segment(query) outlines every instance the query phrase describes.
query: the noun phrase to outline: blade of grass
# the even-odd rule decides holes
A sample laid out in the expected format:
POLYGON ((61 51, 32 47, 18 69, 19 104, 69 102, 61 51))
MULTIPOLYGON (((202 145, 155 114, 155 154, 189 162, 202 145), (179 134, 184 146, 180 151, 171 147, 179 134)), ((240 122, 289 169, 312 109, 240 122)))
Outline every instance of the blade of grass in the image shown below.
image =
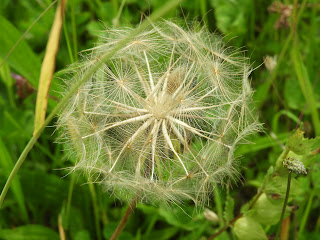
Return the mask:
POLYGON ((236 150, 236 154, 238 155, 242 155, 248 153, 252 153, 263 150, 264 149, 277 146, 278 146, 280 141, 280 143, 284 143, 287 139, 289 135, 288 133, 281 133, 276 135, 276 139, 271 137, 273 136, 270 133, 270 136, 258 137, 254 139, 250 140, 255 144, 247 145, 242 145, 236 150))
POLYGON ((122 0, 120 7, 116 16, 113 20, 113 25, 116 27, 120 25, 120 17, 123 10, 123 8, 125 4, 126 0, 122 0))
POLYGON ((95 227, 97 239, 100 240, 102 239, 101 229, 100 227, 100 223, 99 206, 97 200, 95 186, 93 184, 89 184, 89 190, 91 197, 94 214, 95 227))
POLYGON ((71 64, 72 63, 74 63, 74 58, 71 47, 70 40, 68 34, 67 25, 66 27, 66 23, 64 20, 63 24, 64 34, 67 46, 69 56, 71 64))
POLYGON ((182 0, 171 0, 158 9, 148 18, 142 22, 139 26, 123 39, 116 44, 113 49, 106 53, 102 55, 99 59, 101 61, 96 61, 90 68, 86 70, 81 80, 77 82, 57 105, 49 115, 44 122, 31 138, 17 161, 1 193, 0 198, 0 209, 3 202, 13 180, 20 168, 28 154, 40 136, 45 127, 47 126, 58 112, 66 103, 83 83, 90 78, 93 73, 106 62, 119 50, 123 47, 133 38, 141 32, 153 22, 167 13, 178 5, 182 0))
MULTIPOLYGON (((29 222, 28 217, 28 216, 24 200, 24 196, 22 190, 19 179, 16 178, 12 183, 12 192, 18 204, 22 214, 22 218, 25 222, 29 222)), ((0 137, 0 165, 4 175, 9 176, 11 170, 13 166, 13 161, 2 139, 0 137)))
POLYGON ((307 222, 310 212, 311 211, 314 198, 317 194, 317 190, 314 188, 313 188, 309 197, 307 205, 305 209, 304 208, 304 213, 301 221, 299 225, 298 239, 301 239, 303 235, 307 222))
POLYGON ((205 0, 201 0, 200 3, 200 9, 202 17, 204 24, 207 28, 209 28, 208 19, 207 1, 205 0))
POLYGON ((218 188, 216 186, 214 189, 214 200, 216 207, 219 220, 219 226, 220 228, 223 227, 223 209, 222 198, 221 193, 220 193, 218 188))
POLYGON ((66 208, 65 218, 66 220, 65 225, 67 231, 69 229, 70 221, 70 212, 72 199, 74 186, 75 182, 75 176, 77 175, 73 174, 72 174, 70 183, 68 193, 67 203, 66 208))
POLYGON ((309 108, 311 112, 311 116, 316 135, 320 137, 320 124, 319 115, 315 98, 311 82, 310 81, 308 73, 306 68, 302 60, 302 58, 296 47, 294 47, 291 52, 291 59, 293 63, 299 83, 300 87, 305 98, 309 108))
MULTIPOLYGON (((259 91, 257 91, 254 97, 258 109, 261 109, 262 106, 269 95, 268 94, 270 88, 277 76, 280 69, 280 67, 285 58, 287 52, 291 42, 292 42, 294 33, 292 28, 284 43, 280 53, 278 56, 277 64, 276 64, 275 68, 272 72, 270 78, 264 83, 264 87, 259 91)), ((297 11, 296 23, 298 23, 301 18, 302 15, 305 8, 305 3, 306 5, 307 0, 304 0, 302 3, 300 8, 298 12, 297 11)), ((258 37, 262 39, 265 36, 260 36, 258 37)), ((265 26, 266 28, 270 26, 265 26)), ((262 33, 265 34, 265 32, 262 33)))
POLYGON ((74 51, 74 58, 76 62, 78 59, 78 54, 77 33, 76 29, 75 12, 75 7, 74 0, 71 0, 71 16, 72 32, 72 40, 74 51))
MULTIPOLYGON (((0 67, 0 75, 2 79, 4 84, 5 84, 8 96, 8 101, 9 99, 10 106, 14 108, 16 106, 15 102, 14 93, 14 87, 13 89, 14 83, 12 76, 11 78, 10 72, 10 68, 8 64, 6 63, 5 63, 1 66, 0 67)), ((1 62, 1 57, 0 60, 1 62)))
POLYGON ((34 126, 34 134, 36 133, 45 119, 47 108, 49 91, 55 67, 55 59, 59 48, 60 36, 63 24, 64 14, 66 4, 68 0, 61 0, 57 8, 54 20, 49 37, 43 62, 41 68, 39 84, 37 97, 35 117, 34 126))
MULTIPOLYGON (((29 134, 27 132, 21 125, 8 111, 4 111, 4 115, 19 132, 20 134, 20 136, 27 138, 29 137, 29 134)), ((35 145, 42 153, 46 155, 53 161, 57 161, 57 157, 52 154, 51 153, 46 147, 41 144, 37 142, 35 145)))
POLYGON ((298 124, 300 121, 298 117, 291 112, 286 110, 282 110, 278 112, 274 115, 274 116, 272 120, 272 128, 273 132, 278 133, 279 127, 279 118, 283 115, 287 116, 289 118, 294 121, 294 122, 298 124))

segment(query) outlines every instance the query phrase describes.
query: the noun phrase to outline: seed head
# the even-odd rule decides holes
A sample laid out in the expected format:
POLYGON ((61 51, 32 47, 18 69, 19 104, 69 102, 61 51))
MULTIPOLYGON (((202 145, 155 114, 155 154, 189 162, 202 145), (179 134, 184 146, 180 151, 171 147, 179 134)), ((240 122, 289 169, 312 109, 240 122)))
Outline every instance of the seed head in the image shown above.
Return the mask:
MULTIPOLYGON (((153 202, 179 202, 185 199, 191 199, 197 203, 204 203, 209 199, 210 193, 217 184, 223 184, 226 178, 236 178, 234 151, 237 145, 248 135, 257 131, 258 126, 250 108, 251 94, 248 78, 251 71, 246 58, 232 48, 226 48, 219 37, 212 35, 206 29, 194 30, 189 28, 186 30, 171 22, 163 21, 154 25, 133 39, 112 58, 93 74, 89 80, 82 85, 61 114, 57 125, 63 129, 61 139, 69 143, 69 153, 77 157, 77 163, 74 169, 84 169, 89 175, 91 180, 102 183, 106 189, 122 199, 128 199, 135 195, 139 195, 142 201, 153 202)), ((82 63, 80 68, 75 68, 73 78, 66 83, 71 84, 83 76, 82 71, 90 68, 92 62, 99 61, 99 56, 108 51, 129 33, 131 29, 108 30, 99 45, 95 47, 82 63)))
POLYGON ((298 160, 293 158, 294 157, 289 157, 283 160, 283 167, 287 168, 290 172, 292 172, 296 174, 303 175, 301 174, 306 175, 307 173, 306 169, 304 165, 301 161, 298 160))

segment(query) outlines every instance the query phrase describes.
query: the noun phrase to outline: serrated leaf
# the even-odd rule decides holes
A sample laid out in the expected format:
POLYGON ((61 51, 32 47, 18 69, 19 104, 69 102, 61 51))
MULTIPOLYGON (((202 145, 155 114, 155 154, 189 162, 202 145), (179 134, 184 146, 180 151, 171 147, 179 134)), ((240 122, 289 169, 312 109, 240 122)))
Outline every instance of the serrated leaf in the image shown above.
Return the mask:
POLYGON ((308 154, 313 150, 320 147, 320 139, 319 137, 312 139, 304 138, 304 132, 299 129, 289 138, 287 146, 289 148, 288 149, 299 155, 303 155, 308 154))
POLYGON ((227 194, 225 206, 224 213, 224 217, 225 221, 229 222, 230 221, 234 218, 234 199, 229 195, 231 194, 227 194))

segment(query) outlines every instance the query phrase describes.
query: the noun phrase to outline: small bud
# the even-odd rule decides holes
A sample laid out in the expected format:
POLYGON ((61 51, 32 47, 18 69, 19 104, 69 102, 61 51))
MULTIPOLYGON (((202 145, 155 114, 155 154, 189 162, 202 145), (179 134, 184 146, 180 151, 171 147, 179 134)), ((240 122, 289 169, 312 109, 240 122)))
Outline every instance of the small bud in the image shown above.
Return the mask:
POLYGON ((209 221, 213 223, 218 223, 219 221, 219 219, 216 213, 208 209, 205 209, 204 213, 204 217, 209 221))
POLYGON ((264 62, 266 69, 270 72, 272 72, 276 66, 277 64, 277 56, 267 56, 265 57, 264 58, 264 62))
POLYGON ((289 171, 298 174, 302 174, 306 175, 307 173, 305 167, 302 162, 291 157, 289 157, 283 160, 283 167, 287 168, 289 171))

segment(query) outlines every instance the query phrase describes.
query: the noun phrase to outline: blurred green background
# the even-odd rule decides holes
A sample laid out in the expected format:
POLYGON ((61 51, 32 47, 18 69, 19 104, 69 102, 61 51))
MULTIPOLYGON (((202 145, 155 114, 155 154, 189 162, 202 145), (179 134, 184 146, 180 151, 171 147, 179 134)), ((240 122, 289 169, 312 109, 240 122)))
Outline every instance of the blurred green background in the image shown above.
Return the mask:
MULTIPOLYGON (((274 164, 292 131, 301 125, 306 137, 312 138, 320 135, 319 109, 320 105, 320 4, 318 0, 301 1, 235 0, 186 0, 162 18, 169 19, 179 19, 183 22, 198 21, 211 31, 223 36, 228 45, 235 46, 244 51, 255 69, 251 76, 256 111, 265 131, 252 137, 253 144, 240 146, 237 151, 241 161, 242 182, 216 191, 208 209, 218 214, 220 221, 211 223, 201 209, 196 211, 191 203, 185 203, 182 210, 174 206, 170 209, 139 204, 120 239, 150 239, 154 240, 177 239, 206 239, 239 214, 243 205, 254 197, 270 166, 274 164)), ((126 205, 104 192, 99 185, 87 184, 84 176, 69 173, 65 168, 75 164, 65 159, 62 145, 55 144, 54 121, 46 129, 28 156, 10 190, 0 211, 0 239, 59 239, 59 226, 63 228, 67 239, 81 240, 92 239, 109 239, 126 209, 126 205)), ((34 111, 41 64, 44 54, 49 33, 57 5, 53 5, 31 29, 0 69, 0 185, 3 186, 14 164, 32 135, 34 123, 34 111)), ((50 93, 48 113, 56 104, 56 98, 61 98, 59 92, 63 84, 60 71, 79 59, 78 52, 95 46, 100 32, 112 27, 135 27, 143 18, 162 6, 165 0, 111 0, 69 0, 56 64, 56 72, 50 93)), ((306 176, 298 177, 295 198, 290 200, 291 216, 289 220, 288 239, 320 239, 320 158, 318 153, 306 176)), ((20 1, 0 0, 0 63, 21 35, 52 2, 48 0, 20 1)), ((278 226, 265 224, 262 228, 271 240, 278 226)), ((226 230, 215 239, 237 239, 232 230, 226 230)))

